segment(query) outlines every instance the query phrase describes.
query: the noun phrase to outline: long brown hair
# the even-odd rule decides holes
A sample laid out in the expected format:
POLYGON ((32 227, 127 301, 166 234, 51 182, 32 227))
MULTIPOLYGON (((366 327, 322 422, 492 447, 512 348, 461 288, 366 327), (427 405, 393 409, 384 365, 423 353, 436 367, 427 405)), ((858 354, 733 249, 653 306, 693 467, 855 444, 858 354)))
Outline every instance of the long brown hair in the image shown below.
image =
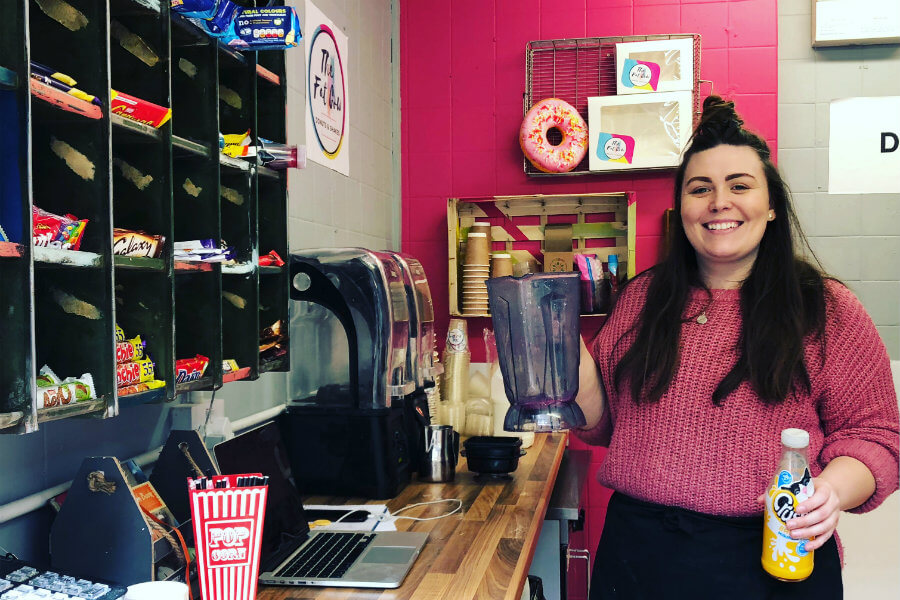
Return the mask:
POLYGON ((754 149, 762 162, 767 182, 771 206, 778 217, 767 224, 754 265, 740 288, 742 328, 737 347, 738 361, 714 390, 712 400, 717 406, 744 381, 748 381, 764 403, 771 404, 783 402, 797 387, 809 391, 810 381, 803 354, 804 340, 811 332, 823 337, 825 314, 824 276, 793 211, 788 188, 771 160, 769 148, 764 140, 744 127, 734 108, 734 103, 711 95, 704 101, 701 121, 693 135, 676 173, 674 192, 675 219, 669 248, 663 261, 641 276, 651 276, 641 317, 619 342, 636 331, 636 337, 616 366, 614 380, 616 388, 627 380, 634 402, 657 402, 671 384, 678 366, 680 339, 685 307, 692 287, 705 290, 712 297, 700 275, 695 251, 685 234, 680 215, 682 186, 687 165, 694 154, 722 145, 747 146, 754 149), (814 263, 807 261, 796 252, 795 244, 806 250, 814 263))

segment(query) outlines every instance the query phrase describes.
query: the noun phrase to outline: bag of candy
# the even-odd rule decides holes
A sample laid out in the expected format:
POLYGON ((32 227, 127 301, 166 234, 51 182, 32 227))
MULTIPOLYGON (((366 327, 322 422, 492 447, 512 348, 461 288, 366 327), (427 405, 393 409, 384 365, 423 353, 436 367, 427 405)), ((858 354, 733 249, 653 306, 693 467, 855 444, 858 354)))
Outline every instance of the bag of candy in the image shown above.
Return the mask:
POLYGON ((70 214, 63 216, 53 214, 34 206, 32 211, 33 217, 33 245, 37 247, 48 247, 72 250, 79 250, 83 234, 88 220, 80 219, 70 214))

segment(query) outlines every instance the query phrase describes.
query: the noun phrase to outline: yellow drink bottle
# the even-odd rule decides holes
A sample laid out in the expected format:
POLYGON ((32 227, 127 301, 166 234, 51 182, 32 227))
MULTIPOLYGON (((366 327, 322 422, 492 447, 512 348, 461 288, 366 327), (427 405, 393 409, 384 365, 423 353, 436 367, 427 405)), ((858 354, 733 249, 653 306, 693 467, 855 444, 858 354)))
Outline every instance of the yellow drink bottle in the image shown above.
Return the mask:
POLYGON ((805 546, 809 539, 792 539, 785 523, 798 515, 797 506, 815 493, 809 470, 807 452, 810 436, 805 430, 792 428, 781 431, 782 452, 777 474, 766 496, 766 509, 761 562, 764 570, 777 579, 784 581, 802 581, 812 573, 814 562, 814 552, 806 550, 805 546))

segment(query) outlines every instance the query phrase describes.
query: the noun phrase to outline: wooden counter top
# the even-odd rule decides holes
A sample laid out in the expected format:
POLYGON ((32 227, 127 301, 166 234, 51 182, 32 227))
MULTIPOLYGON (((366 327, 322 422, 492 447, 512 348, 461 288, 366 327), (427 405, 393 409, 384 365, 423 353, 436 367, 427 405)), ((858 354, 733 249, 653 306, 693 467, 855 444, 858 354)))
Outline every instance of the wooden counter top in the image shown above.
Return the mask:
MULTIPOLYGON (((477 481, 461 456, 454 482, 439 484, 412 482, 395 498, 386 502, 392 513, 410 504, 440 499, 459 498, 463 503, 462 511, 445 518, 428 521, 397 520, 397 529, 429 532, 428 541, 400 588, 389 590, 308 587, 260 586, 257 600, 287 600, 312 599, 329 600, 444 599, 451 600, 490 599, 519 600, 521 595, 566 444, 566 433, 536 434, 534 444, 520 460, 517 470, 507 479, 477 481)), ((452 509, 453 502, 407 509, 402 515, 417 517, 437 516, 452 509)), ((308 499, 308 504, 360 504, 359 499, 314 497, 308 499)))

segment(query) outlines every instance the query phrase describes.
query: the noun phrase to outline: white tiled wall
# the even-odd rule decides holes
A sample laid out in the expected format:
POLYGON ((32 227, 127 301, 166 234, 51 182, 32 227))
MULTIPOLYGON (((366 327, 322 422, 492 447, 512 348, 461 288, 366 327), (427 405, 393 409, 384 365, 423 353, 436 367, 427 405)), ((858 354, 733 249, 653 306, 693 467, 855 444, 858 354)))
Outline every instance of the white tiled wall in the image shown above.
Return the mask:
MULTIPOLYGON (((350 136, 350 177, 345 176, 309 160, 305 170, 289 171, 289 237, 292 251, 318 247, 354 246, 375 249, 400 249, 399 145, 395 148, 394 128, 399 102, 394 102, 395 80, 400 75, 391 59, 391 37, 396 28, 392 7, 396 0, 315 0, 314 5, 348 36, 348 52, 350 136)), ((267 373, 255 382, 239 382, 225 386, 217 394, 217 400, 224 397, 224 415, 233 421, 287 401, 287 376, 282 373, 267 373)), ((288 144, 306 145, 306 120, 305 53, 302 46, 287 52, 288 96, 287 116, 288 144)), ((305 0, 288 0, 287 4, 296 6, 305 37, 305 0)), ((209 394, 194 394, 194 401, 209 402, 209 394)), ((293 346, 292 352, 303 351, 293 346)))
POLYGON ((846 283, 858 296, 872 317, 893 359, 900 359, 900 195, 828 195, 828 138, 830 101, 839 98, 865 96, 899 96, 900 90, 900 46, 888 45, 813 49, 811 45, 811 0, 779 0, 779 66, 778 163, 791 188, 801 223, 814 251, 826 270, 846 283))
MULTIPOLYGON (((850 286, 872 316, 893 359, 895 388, 900 382, 900 307, 900 195, 828 195, 828 133, 830 100, 843 97, 900 95, 900 46, 881 46, 815 49, 811 47, 811 0, 779 0, 779 165, 791 188, 799 218, 813 248, 825 268, 850 286)), ((898 534, 898 493, 893 494, 880 508, 864 515, 842 514, 838 529, 844 544, 844 591, 846 599, 896 598, 900 592, 900 538, 898 534)))

